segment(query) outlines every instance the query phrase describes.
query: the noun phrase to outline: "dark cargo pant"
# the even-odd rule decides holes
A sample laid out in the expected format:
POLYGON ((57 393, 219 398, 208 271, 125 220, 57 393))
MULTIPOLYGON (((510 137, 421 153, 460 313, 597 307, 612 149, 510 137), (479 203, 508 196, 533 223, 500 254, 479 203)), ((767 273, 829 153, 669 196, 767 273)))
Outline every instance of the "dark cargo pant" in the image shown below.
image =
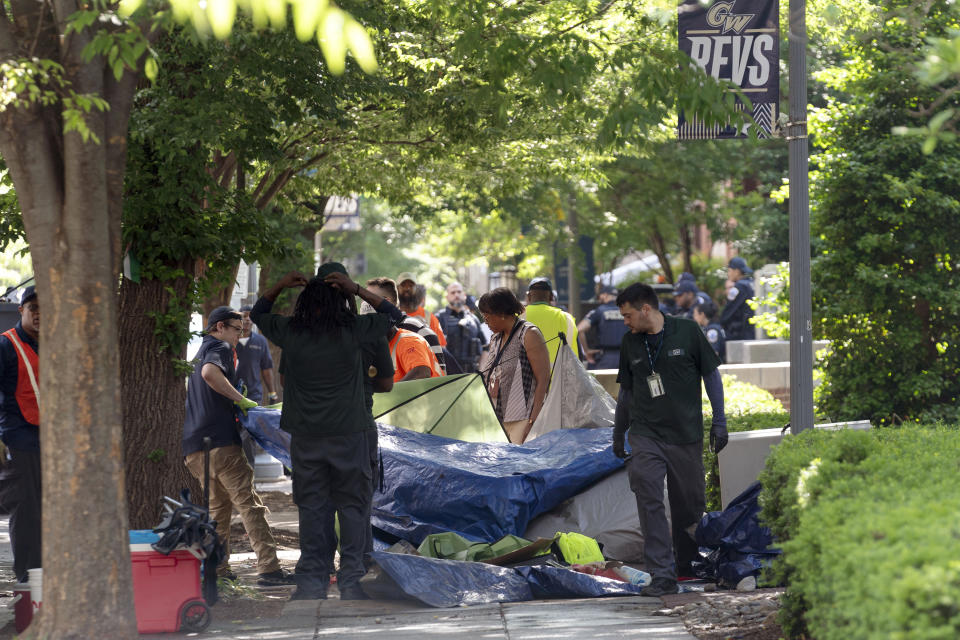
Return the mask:
POLYGON ((42 499, 41 486, 41 464, 39 451, 8 449, 9 457, 0 475, 0 500, 5 510, 10 514, 9 531, 14 560, 13 567, 16 579, 21 582, 26 582, 29 568, 41 568, 42 555, 41 550, 42 517, 41 508, 42 499))
POLYGON ((702 457, 703 442, 681 445, 668 444, 646 437, 628 434, 632 454, 626 465, 631 488, 636 495, 637 505, 644 542, 644 562, 646 570, 653 576, 677 580, 677 566, 686 567, 699 556, 693 533, 703 514, 705 506, 705 484, 702 457), (666 481, 672 523, 672 536, 664 505, 664 477, 666 481))
POLYGON ((373 485, 367 434, 363 432, 321 437, 292 435, 290 444, 293 479, 293 498, 298 507, 301 556, 296 569, 298 586, 306 590, 326 590, 333 567, 337 541, 333 515, 338 513, 340 529, 340 569, 337 576, 339 588, 356 585, 366 572, 363 560, 369 529, 370 505, 373 485))

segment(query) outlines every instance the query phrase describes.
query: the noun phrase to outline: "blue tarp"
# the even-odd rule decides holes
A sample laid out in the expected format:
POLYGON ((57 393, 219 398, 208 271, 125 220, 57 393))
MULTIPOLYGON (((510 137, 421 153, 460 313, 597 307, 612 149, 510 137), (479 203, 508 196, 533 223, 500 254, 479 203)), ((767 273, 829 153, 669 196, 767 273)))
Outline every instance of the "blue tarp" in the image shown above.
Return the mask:
POLYGON ((623 462, 614 456, 611 448, 612 428, 557 430, 544 435, 525 445, 501 443, 470 443, 381 425, 379 433, 384 470, 384 490, 374 493, 373 526, 391 535, 419 545, 428 534, 452 531, 472 541, 494 542, 509 534, 521 536, 532 518, 551 509, 622 466, 623 462))
POLYGON ((404 593, 434 607, 448 607, 503 602, 527 601, 533 599, 530 587, 522 576, 512 569, 481 563, 438 559, 385 552, 372 552, 373 559, 394 581, 404 593))
POLYGON ((774 557, 780 554, 780 550, 771 547, 774 541, 770 529, 760 525, 758 517, 761 508, 758 503, 761 486, 759 482, 755 482, 738 496, 721 512, 711 512, 704 515, 696 531, 696 540, 706 561, 694 563, 699 577, 715 579, 722 584, 733 586, 747 576, 759 576, 762 569, 770 565, 774 557))
POLYGON ((290 434, 280 429, 280 422, 281 410, 262 407, 249 408, 245 416, 241 411, 236 412, 241 425, 251 434, 259 446, 270 455, 281 462, 286 468, 291 468, 290 451, 290 434))
POLYGON ((528 601, 537 598, 570 598, 639 595, 642 587, 604 577, 580 573, 567 569, 543 565, 508 568, 473 562, 436 559, 417 556, 384 552, 373 552, 373 559, 404 593, 433 607, 446 607, 504 602, 528 601))
MULTIPOLYGON (((452 531, 472 541, 493 542, 508 534, 522 535, 531 519, 549 510, 621 467, 624 463, 611 453, 612 428, 555 430, 523 445, 503 443, 471 443, 378 424, 384 475, 383 490, 374 494, 372 524, 389 538, 406 540, 418 546, 428 534, 452 531)), ((267 452, 289 466, 289 435, 279 429, 279 410, 253 407, 240 421, 267 452)))
POLYGON ((629 583, 605 577, 581 573, 568 569, 546 565, 517 567, 516 571, 525 577, 535 598, 551 598, 566 597, 575 598, 586 597, 631 596, 639 595, 643 587, 629 583))

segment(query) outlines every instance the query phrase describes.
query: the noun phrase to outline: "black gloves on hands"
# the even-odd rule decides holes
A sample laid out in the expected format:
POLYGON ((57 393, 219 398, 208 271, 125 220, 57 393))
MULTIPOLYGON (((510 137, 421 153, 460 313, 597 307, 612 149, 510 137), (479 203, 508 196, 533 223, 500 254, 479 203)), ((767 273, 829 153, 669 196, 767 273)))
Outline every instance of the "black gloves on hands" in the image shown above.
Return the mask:
POLYGON ((614 455, 621 459, 626 459, 625 442, 625 433, 614 430, 612 447, 614 455))
POLYGON ((710 448, 713 453, 717 454, 728 444, 728 433, 725 424, 712 423, 710 431, 710 448))

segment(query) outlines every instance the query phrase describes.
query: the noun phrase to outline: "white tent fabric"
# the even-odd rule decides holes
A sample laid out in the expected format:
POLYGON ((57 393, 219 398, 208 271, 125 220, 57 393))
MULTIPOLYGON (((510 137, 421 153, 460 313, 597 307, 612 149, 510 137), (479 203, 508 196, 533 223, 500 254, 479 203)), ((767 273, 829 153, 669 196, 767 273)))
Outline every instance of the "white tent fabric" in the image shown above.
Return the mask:
POLYGON ((626 469, 620 469, 548 512, 539 516, 530 522, 524 534, 524 538, 533 540, 542 537, 551 538, 558 532, 578 532, 595 539, 602 545, 605 557, 625 562, 642 563, 644 539, 640 527, 635 495, 630 489, 626 469))
POLYGON ((552 373, 550 386, 542 408, 526 439, 528 441, 556 429, 565 428, 584 428, 609 427, 613 425, 616 403, 612 397, 593 376, 587 371, 576 357, 568 345, 564 344, 560 347, 552 373))

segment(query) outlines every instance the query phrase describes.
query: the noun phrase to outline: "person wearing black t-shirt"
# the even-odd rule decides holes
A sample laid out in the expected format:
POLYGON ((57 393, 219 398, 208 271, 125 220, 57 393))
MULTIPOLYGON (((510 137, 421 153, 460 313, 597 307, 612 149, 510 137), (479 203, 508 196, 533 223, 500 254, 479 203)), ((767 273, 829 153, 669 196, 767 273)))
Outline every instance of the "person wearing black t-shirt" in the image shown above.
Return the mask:
POLYGON ((705 505, 704 471, 702 462, 703 422, 701 403, 701 378, 714 411, 709 438, 712 449, 717 452, 726 445, 727 435, 718 357, 696 323, 689 319, 666 316, 660 311, 658 298, 650 286, 638 283, 628 286, 616 300, 629 331, 621 344, 618 380, 620 387, 614 426, 613 451, 618 457, 625 458, 631 488, 636 496, 641 528, 644 535, 644 565, 654 579, 641 593, 647 596, 659 596, 677 592, 677 573, 689 575, 691 561, 699 556, 693 533, 702 516, 705 505), (664 505, 664 478, 667 484, 672 524, 672 540, 664 505), (626 454, 624 439, 627 431, 631 455, 626 454))

